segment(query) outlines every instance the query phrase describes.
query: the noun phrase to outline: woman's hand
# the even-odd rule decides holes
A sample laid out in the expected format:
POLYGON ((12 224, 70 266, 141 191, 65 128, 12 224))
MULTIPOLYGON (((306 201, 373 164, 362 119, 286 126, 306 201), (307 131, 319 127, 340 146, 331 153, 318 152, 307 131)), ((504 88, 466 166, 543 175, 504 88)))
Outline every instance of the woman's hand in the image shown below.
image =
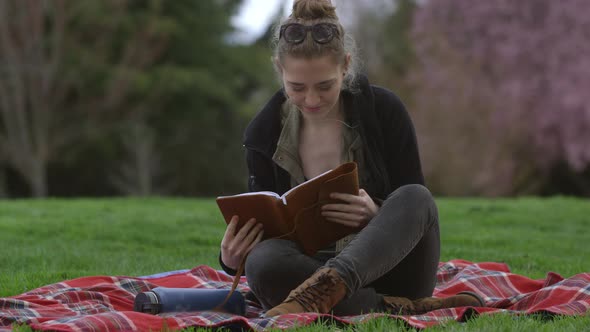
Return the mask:
POLYGON ((242 260, 252 249, 255 245, 261 241, 264 232, 262 223, 257 224, 255 219, 251 219, 241 227, 241 228, 236 234, 236 229, 238 224, 239 218, 238 216, 233 216, 227 227, 221 243, 221 260, 226 266, 232 269, 237 270, 242 260))
POLYGON ((341 200, 345 203, 326 204, 322 208, 322 215, 329 221, 330 221, 353 227, 365 227, 369 222, 378 212, 379 208, 364 189, 360 189, 358 196, 349 194, 339 193, 332 193, 329 198, 341 200))

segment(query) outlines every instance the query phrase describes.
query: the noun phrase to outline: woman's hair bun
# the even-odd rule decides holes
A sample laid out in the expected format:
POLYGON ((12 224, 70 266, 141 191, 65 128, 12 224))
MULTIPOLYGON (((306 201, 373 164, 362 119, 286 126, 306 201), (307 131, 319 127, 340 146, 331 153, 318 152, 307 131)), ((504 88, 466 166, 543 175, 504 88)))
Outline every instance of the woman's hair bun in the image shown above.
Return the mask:
POLYGON ((330 0, 294 0, 293 7, 291 17, 298 20, 306 20, 329 19, 338 20, 336 9, 332 4, 330 0))

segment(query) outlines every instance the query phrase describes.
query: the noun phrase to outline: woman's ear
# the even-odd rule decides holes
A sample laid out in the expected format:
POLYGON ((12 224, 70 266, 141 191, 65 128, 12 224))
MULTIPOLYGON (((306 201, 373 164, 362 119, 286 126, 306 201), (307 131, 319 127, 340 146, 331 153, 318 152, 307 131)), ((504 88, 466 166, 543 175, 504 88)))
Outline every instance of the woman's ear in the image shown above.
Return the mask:
POLYGON ((351 61, 351 54, 349 53, 347 53, 345 58, 345 62, 343 68, 345 74, 349 69, 351 61))

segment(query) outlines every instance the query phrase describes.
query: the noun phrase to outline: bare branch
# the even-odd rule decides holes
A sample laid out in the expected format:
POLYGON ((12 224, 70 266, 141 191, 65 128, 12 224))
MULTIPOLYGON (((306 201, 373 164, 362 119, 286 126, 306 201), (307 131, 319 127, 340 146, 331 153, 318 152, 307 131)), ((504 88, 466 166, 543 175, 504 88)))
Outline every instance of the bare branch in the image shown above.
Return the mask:
POLYGON ((35 196, 44 196, 46 192, 46 165, 50 150, 49 146, 50 106, 50 82, 46 74, 47 57, 44 42, 47 34, 46 27, 46 6, 40 6, 37 0, 23 0, 15 2, 0 1, 0 52, 4 66, 0 68, 0 104, 3 127, 2 142, 2 150, 6 155, 6 161, 25 178, 35 196))
MULTIPOLYGON (((18 139, 19 131, 16 124, 15 97, 9 90, 12 82, 10 76, 15 74, 15 70, 10 65, 16 61, 16 51, 9 37, 8 32, 11 26, 9 18, 9 10, 5 1, 0 1, 0 56, 4 57, 2 61, 5 65, 0 73, 0 97, 4 127, 7 134, 6 141, 10 140, 14 143, 18 144, 18 139)), ((7 154, 9 158, 12 157, 12 152, 7 148, 7 154)))
POLYGON ((140 69, 145 68, 151 64, 161 55, 167 44, 165 38, 158 36, 156 30, 152 25, 148 24, 142 29, 138 31, 127 43, 119 64, 116 66, 118 69, 107 89, 108 98, 106 104, 108 109, 114 109, 121 103, 128 92, 130 80, 129 79, 129 68, 140 69))
POLYGON ((66 18, 64 1, 60 0, 53 1, 54 6, 53 25, 53 33, 51 39, 51 46, 49 60, 46 66, 46 77, 43 88, 44 94, 50 94, 50 87, 54 87, 55 76, 62 60, 63 52, 63 43, 65 31, 65 24, 66 18))
MULTIPOLYGON (((27 56, 23 53, 23 46, 19 48, 17 39, 26 39, 23 35, 23 31, 16 31, 10 28, 13 21, 9 16, 5 16, 4 18, 9 29, 0 29, 0 40, 1 46, 8 58, 7 65, 7 83, 13 96, 12 115, 9 119, 10 123, 8 125, 14 127, 14 139, 18 141, 20 146, 19 150, 21 150, 25 153, 30 151, 31 142, 27 134, 30 131, 27 122, 25 96, 25 84, 22 77, 26 69, 21 59, 27 56), (9 36, 9 31, 12 32, 13 37, 9 36)), ((16 2, 14 17, 18 17, 22 18, 22 2, 16 2)), ((2 6, 0 11, 7 15, 9 14, 4 1, 0 1, 2 6)))
POLYGON ((9 158, 7 154, 8 154, 8 137, 0 132, 0 162, 9 158))
POLYGON ((11 96, 8 92, 1 75, 2 74, 0 71, 0 109, 3 120, 2 123, 3 123, 4 131, 8 135, 7 139, 15 137, 16 133, 16 128, 10 125, 15 121, 11 117, 15 114, 11 110, 10 101, 12 100, 11 96))
POLYGON ((22 2, 23 7, 22 30, 27 32, 26 36, 23 40, 23 57, 25 60, 25 70, 23 74, 28 93, 28 99, 30 107, 28 110, 31 130, 30 134, 32 143, 31 149, 37 158, 44 161, 46 159, 47 149, 46 147, 47 141, 46 129, 48 116, 45 104, 45 99, 42 92, 44 64, 45 66, 44 56, 43 37, 45 32, 43 8, 38 5, 36 1, 26 0, 22 2))

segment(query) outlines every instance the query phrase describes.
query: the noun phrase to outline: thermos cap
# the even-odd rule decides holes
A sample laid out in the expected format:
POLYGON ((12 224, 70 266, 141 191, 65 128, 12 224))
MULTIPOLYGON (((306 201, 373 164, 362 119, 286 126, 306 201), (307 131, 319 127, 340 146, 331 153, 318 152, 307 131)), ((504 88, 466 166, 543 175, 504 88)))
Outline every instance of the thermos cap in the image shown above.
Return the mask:
POLYGON ((157 287, 148 291, 137 294, 135 298, 134 307, 134 311, 151 314, 158 314, 168 312, 184 312, 213 310, 226 312, 240 315, 244 315, 246 310, 246 304, 243 295, 239 292, 232 292, 227 289, 184 288, 177 288, 157 287))
POLYGON ((150 291, 148 292, 144 292, 140 293, 135 297, 134 306, 134 311, 152 314, 157 314, 161 312, 162 305, 161 304, 158 295, 154 292, 150 291))

